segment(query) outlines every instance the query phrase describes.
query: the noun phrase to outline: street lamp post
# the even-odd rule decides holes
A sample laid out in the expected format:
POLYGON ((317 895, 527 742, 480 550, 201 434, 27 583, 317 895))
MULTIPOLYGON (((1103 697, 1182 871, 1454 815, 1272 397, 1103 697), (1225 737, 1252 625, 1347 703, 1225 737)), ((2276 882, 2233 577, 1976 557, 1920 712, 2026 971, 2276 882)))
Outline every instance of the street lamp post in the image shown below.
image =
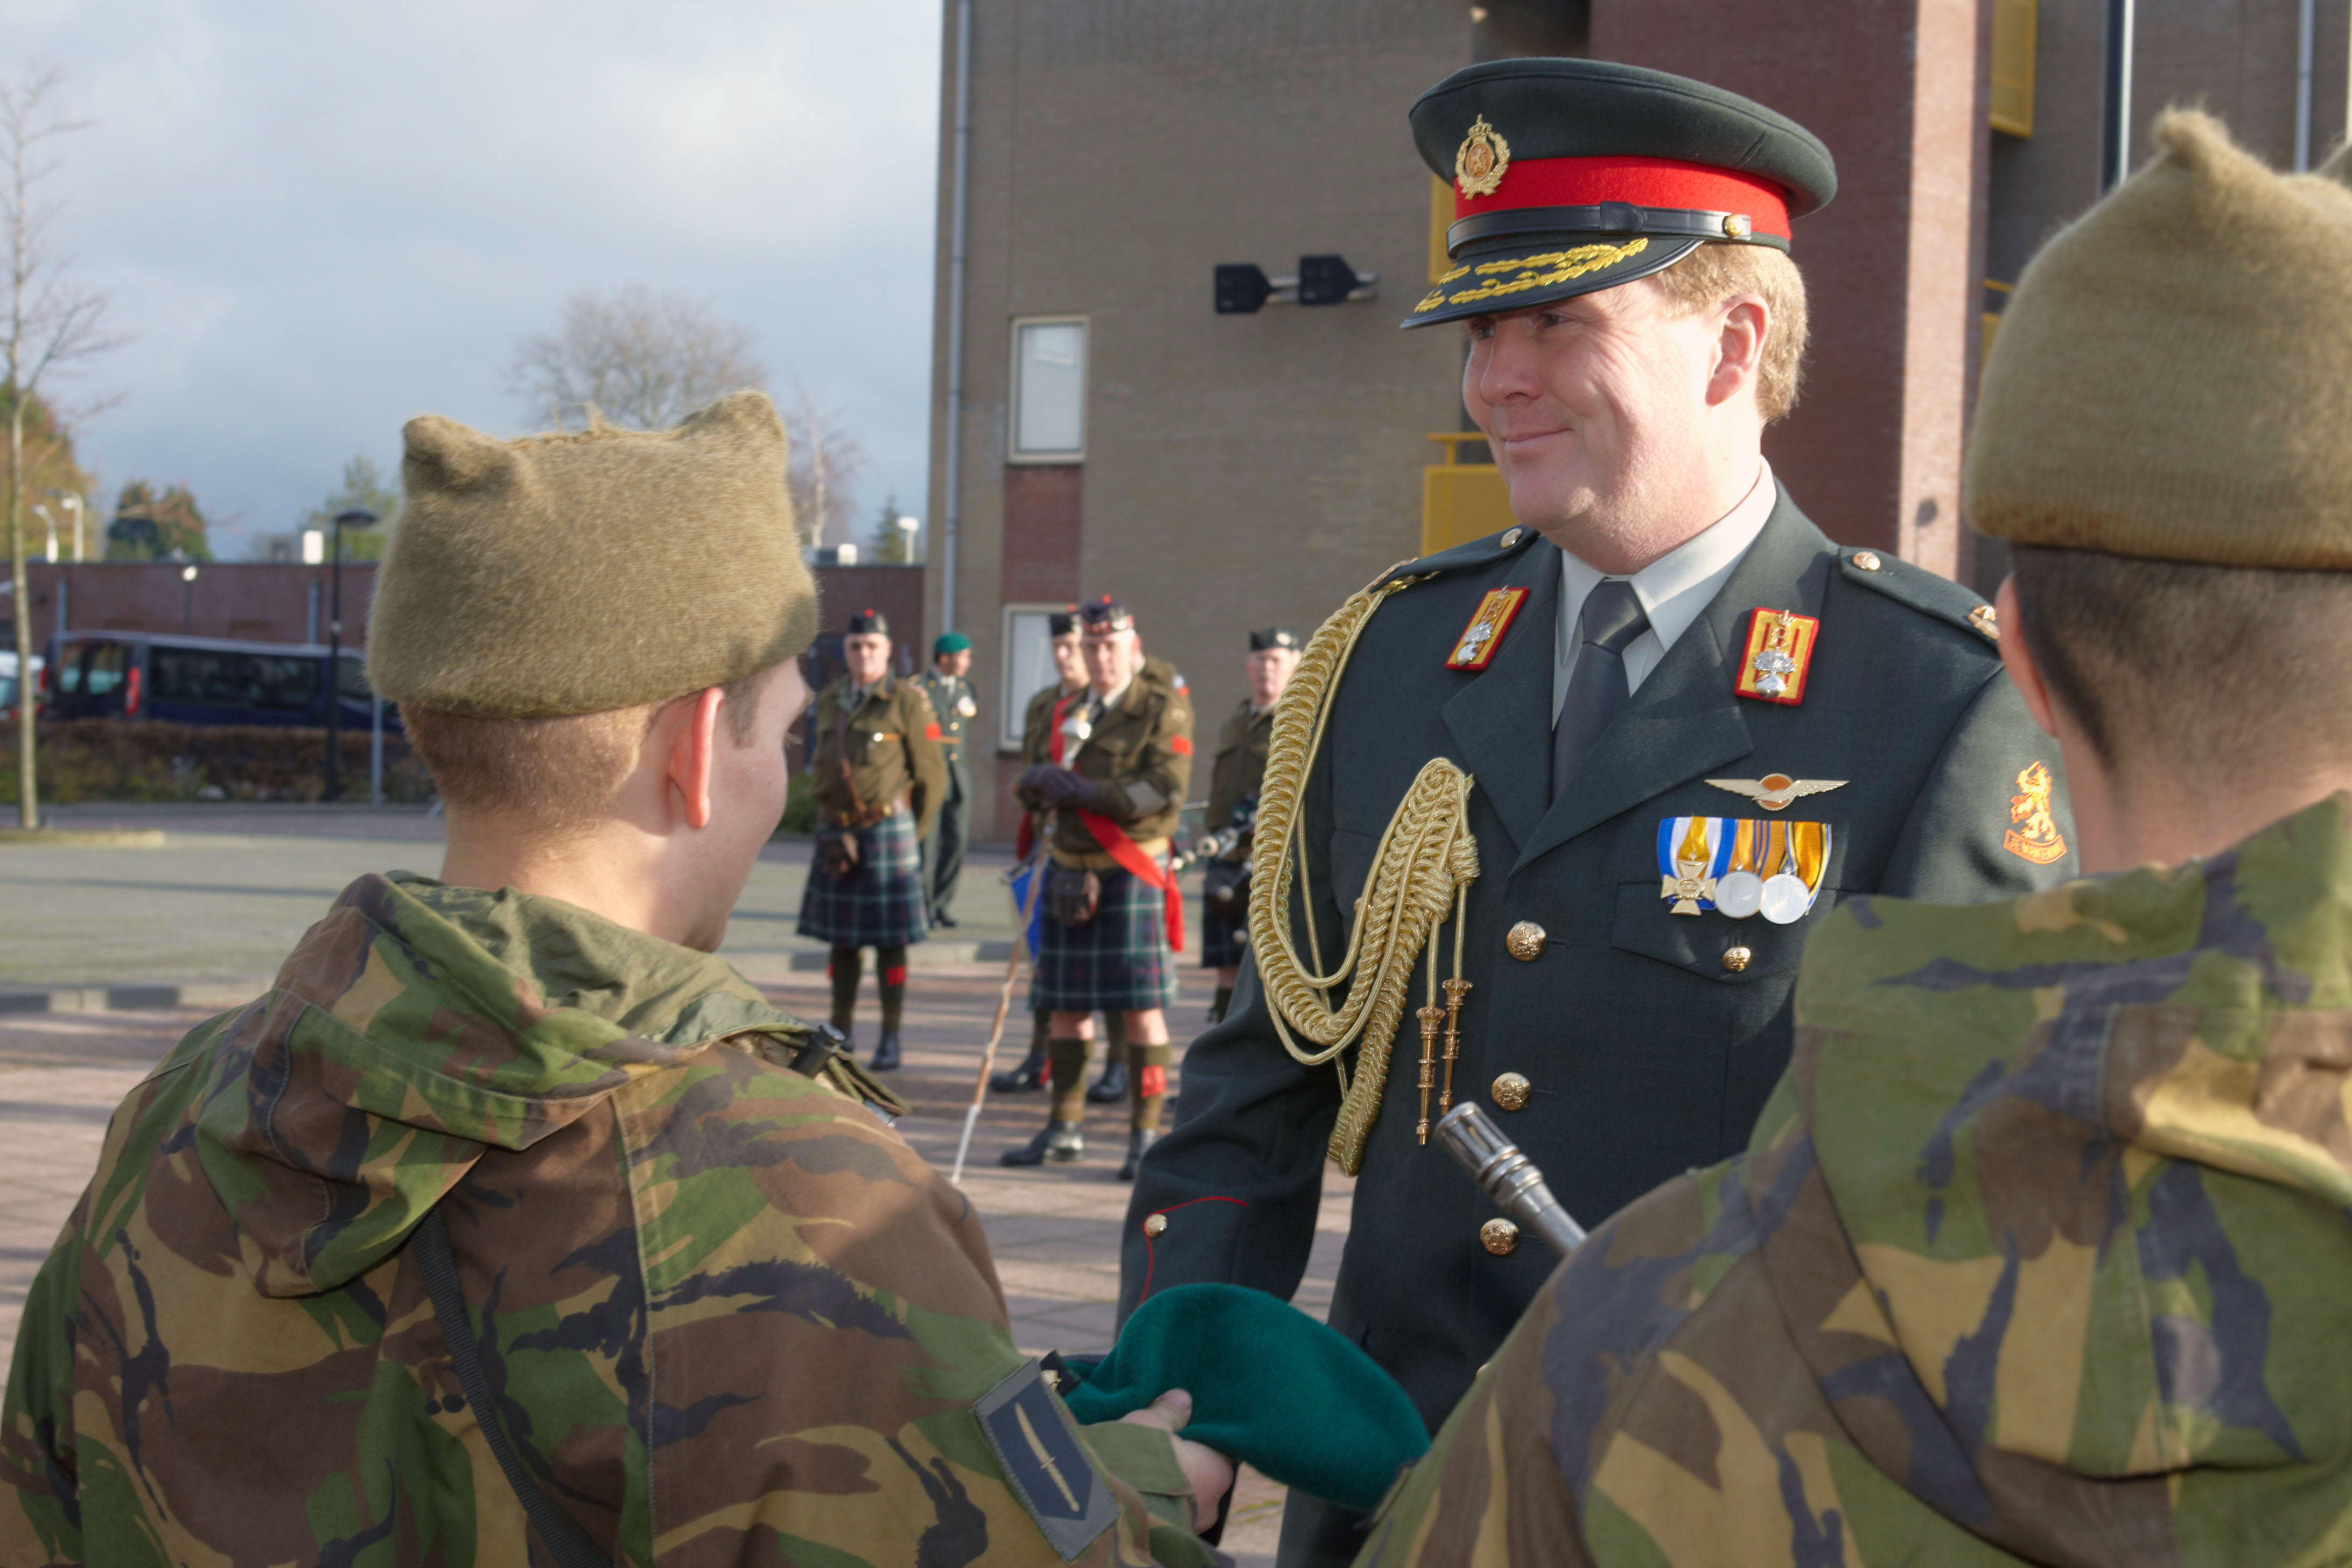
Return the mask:
POLYGON ((327 669, 328 726, 324 798, 330 801, 340 799, 341 668, 340 657, 342 625, 341 615, 341 567, 343 557, 342 532, 347 528, 369 528, 378 522, 378 514, 365 507, 352 507, 334 517, 331 574, 330 658, 327 669))
POLYGON ((193 586, 199 574, 198 567, 192 563, 184 567, 181 574, 184 582, 184 636, 193 632, 193 586))

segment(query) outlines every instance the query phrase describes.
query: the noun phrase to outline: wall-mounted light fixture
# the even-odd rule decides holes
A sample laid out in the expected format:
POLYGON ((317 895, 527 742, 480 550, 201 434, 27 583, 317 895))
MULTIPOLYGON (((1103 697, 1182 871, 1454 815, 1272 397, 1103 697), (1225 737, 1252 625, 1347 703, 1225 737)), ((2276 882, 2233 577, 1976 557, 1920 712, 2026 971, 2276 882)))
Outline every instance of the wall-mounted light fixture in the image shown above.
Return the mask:
POLYGON ((1219 264, 1214 268, 1213 294, 1216 314, 1254 314, 1269 302, 1289 302, 1306 306, 1334 305, 1351 300, 1368 300, 1377 298, 1378 273, 1359 273, 1341 255, 1328 254, 1300 257, 1295 276, 1271 278, 1255 263, 1219 264))

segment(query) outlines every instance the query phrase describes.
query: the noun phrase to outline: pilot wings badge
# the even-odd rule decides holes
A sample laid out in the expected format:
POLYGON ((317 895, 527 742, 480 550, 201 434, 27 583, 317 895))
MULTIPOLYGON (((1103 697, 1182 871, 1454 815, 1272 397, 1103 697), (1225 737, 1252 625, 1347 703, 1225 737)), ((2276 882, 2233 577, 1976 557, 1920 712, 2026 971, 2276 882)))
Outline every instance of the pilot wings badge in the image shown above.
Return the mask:
POLYGON ((1782 810, 1796 799, 1843 787, 1848 781, 1796 779, 1777 773, 1765 775, 1761 780, 1709 779, 1705 782, 1714 787, 1753 798, 1763 810, 1777 812, 1782 810))

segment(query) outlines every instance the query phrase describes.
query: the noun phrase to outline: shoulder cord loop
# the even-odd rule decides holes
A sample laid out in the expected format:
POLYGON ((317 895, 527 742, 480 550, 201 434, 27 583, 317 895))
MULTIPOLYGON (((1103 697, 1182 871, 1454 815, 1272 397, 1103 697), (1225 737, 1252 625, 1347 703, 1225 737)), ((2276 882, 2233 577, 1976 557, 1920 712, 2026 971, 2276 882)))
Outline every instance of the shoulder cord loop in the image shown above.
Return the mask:
POLYGON ((1446 758, 1433 758, 1422 767, 1384 830, 1339 965, 1323 973, 1302 826, 1302 794, 1323 740, 1333 691, 1373 611, 1410 578, 1358 593, 1321 626, 1310 640, 1276 707, 1253 846, 1249 929, 1253 950, 1277 1036, 1293 1058, 1307 1066, 1331 1062, 1341 1084, 1342 1106, 1328 1144, 1329 1156, 1345 1173, 1355 1174, 1380 1105, 1394 1037, 1417 958, 1450 913, 1457 921, 1455 977, 1461 971, 1460 931, 1469 883, 1478 876, 1477 849, 1466 816, 1472 778, 1446 758), (1295 883, 1305 915, 1307 956, 1301 959, 1288 915, 1295 883), (1338 1059, 1351 1044, 1359 1047, 1353 1074, 1338 1059), (1346 999, 1334 1008, 1330 997, 1344 987, 1346 999))

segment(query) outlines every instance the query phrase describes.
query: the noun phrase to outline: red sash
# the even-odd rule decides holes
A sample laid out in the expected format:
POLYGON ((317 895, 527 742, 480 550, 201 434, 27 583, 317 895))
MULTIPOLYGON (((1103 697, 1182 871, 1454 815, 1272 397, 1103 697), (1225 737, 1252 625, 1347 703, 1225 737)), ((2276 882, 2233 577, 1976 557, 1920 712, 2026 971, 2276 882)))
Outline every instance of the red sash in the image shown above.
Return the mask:
POLYGON ((1175 953, 1185 951, 1181 896, 1177 883, 1156 858, 1144 853, 1118 824, 1099 814, 1081 809, 1076 815, 1107 853, 1124 869, 1163 893, 1166 924, 1171 949, 1175 953))

